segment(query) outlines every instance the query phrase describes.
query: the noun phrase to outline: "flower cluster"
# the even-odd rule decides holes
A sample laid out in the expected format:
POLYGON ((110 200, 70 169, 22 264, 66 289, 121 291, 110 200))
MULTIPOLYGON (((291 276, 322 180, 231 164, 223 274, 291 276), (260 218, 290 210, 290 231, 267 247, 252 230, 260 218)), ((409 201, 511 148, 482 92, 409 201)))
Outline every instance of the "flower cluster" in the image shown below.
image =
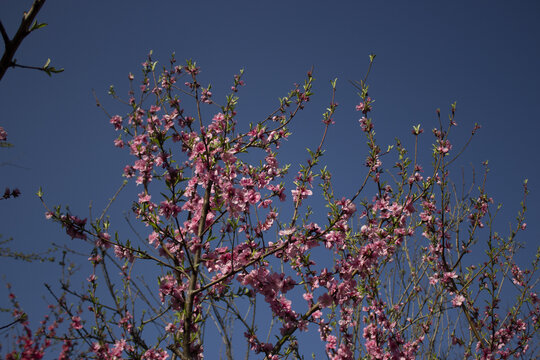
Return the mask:
POLYGON ((93 270, 83 295, 64 285, 81 300, 78 313, 70 310, 70 335, 63 338, 67 354, 84 333, 88 354, 96 358, 112 360, 124 357, 147 359, 202 359, 210 347, 205 346, 206 329, 215 323, 227 357, 232 360, 234 331, 239 326, 252 352, 267 359, 281 359, 293 354, 300 359, 304 351, 298 337, 317 328, 327 357, 334 360, 363 359, 410 359, 439 352, 441 357, 506 355, 528 352, 530 339, 538 330, 538 302, 533 275, 517 266, 513 260, 516 233, 526 229, 522 217, 510 240, 490 237, 484 263, 468 266, 475 260, 468 256, 480 238, 479 231, 492 225, 486 219, 493 201, 482 187, 479 194, 452 200, 449 180, 452 146, 448 135, 456 125, 454 104, 447 129, 433 129, 433 168, 423 169, 417 156, 421 126, 412 127, 416 151, 411 159, 400 140, 383 152, 375 137, 376 123, 371 117, 375 102, 368 94, 365 80, 355 83, 360 91, 360 131, 366 136, 368 151, 358 191, 345 197, 334 188, 329 170, 319 166, 323 158, 325 139, 335 121, 335 80, 330 105, 322 115, 322 137, 315 151, 308 150, 309 159, 300 166, 291 184, 287 183, 289 166, 280 164, 279 147, 290 135, 288 125, 311 99, 314 79, 310 70, 303 84, 295 84, 276 109, 257 123, 243 124, 238 120, 236 95, 244 84, 242 71, 234 77, 231 92, 220 106, 213 86, 202 84, 200 68, 192 60, 177 66, 174 57, 160 75, 156 70, 157 64, 150 56, 144 64, 140 86, 132 86, 136 76, 129 74, 128 114, 111 116, 109 122, 118 134, 114 144, 132 156, 122 174, 137 187, 131 209, 143 226, 135 231, 144 242, 138 244, 112 233, 106 214, 90 222, 56 208, 46 216, 61 223, 71 237, 88 241, 92 249, 89 258, 93 270), (502 321, 498 320, 501 284, 513 284, 519 293, 515 307, 502 321), (266 304, 268 325, 253 311, 262 301, 266 304), (314 212, 310 205, 319 206, 324 201, 328 211, 314 212), (120 271, 118 283, 108 269, 114 265, 120 271), (488 304, 482 316, 479 305, 484 300, 488 304), (109 302, 102 300, 103 292, 111 295, 109 302), (524 304, 533 304, 526 317, 524 304), (148 341, 158 331, 157 342, 148 341), (511 282, 500 281, 501 277, 511 277, 511 282))

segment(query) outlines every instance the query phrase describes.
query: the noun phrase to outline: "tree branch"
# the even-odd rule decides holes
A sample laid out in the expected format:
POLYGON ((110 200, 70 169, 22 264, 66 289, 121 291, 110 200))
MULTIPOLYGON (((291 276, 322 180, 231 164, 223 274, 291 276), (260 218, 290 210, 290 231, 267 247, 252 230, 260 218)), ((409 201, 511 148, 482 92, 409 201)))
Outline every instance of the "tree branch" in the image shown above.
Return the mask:
POLYGON ((7 33, 1 21, 0 22, 0 32, 4 41, 5 45, 5 48, 7 48, 9 43, 11 42, 7 33))
POLYGON ((33 23, 35 18, 46 0, 35 0, 28 12, 25 12, 22 19, 19 27, 13 39, 9 39, 9 37, 3 26, 0 23, 0 31, 4 40, 5 46, 4 54, 0 60, 0 81, 9 67, 13 67, 15 64, 13 58, 18 48, 22 42, 32 31, 30 28, 33 23))

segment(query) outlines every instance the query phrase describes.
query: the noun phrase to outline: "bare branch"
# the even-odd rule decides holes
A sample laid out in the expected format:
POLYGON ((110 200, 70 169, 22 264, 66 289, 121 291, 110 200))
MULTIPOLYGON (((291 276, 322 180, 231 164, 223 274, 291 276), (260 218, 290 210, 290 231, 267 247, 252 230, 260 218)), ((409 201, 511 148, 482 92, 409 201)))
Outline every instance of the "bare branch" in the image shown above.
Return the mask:
POLYGON ((4 41, 5 44, 5 48, 7 48, 10 41, 9 37, 1 21, 0 22, 0 32, 4 41))
MULTIPOLYGON (((30 9, 26 12, 24 14, 18 29, 16 33, 11 40, 3 26, 0 22, 0 31, 4 40, 5 46, 4 54, 0 60, 0 81, 9 67, 14 67, 15 65, 14 57, 16 52, 24 39, 32 32, 34 24, 35 18, 46 0, 34 0, 34 1, 30 9)), ((45 67, 36 69, 45 71, 45 67)))

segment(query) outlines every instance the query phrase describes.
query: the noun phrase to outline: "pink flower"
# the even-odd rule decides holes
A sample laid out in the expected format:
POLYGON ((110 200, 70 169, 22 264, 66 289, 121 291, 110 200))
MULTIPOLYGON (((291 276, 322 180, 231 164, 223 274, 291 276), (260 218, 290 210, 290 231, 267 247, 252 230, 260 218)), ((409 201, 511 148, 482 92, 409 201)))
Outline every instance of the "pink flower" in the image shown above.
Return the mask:
POLYGON ((92 256, 88 258, 88 260, 96 264, 100 263, 102 259, 101 255, 95 254, 93 255, 92 256))
POLYGON ((379 346, 378 345, 376 340, 370 340, 366 342, 365 346, 367 351, 369 355, 376 359, 381 359, 383 354, 383 349, 379 346))
POLYGON ((175 204, 170 201, 163 201, 160 203, 159 210, 159 214, 166 217, 166 219, 174 218, 180 213, 181 209, 178 205, 175 204))
POLYGON ((279 235, 282 236, 288 236, 292 234, 296 231, 296 228, 294 227, 292 228, 284 229, 280 231, 279 230, 279 235))
POLYGON ((125 339, 121 339, 116 341, 114 346, 110 353, 114 358, 112 358, 116 360, 116 358, 120 359, 124 350, 125 349, 129 351, 132 351, 132 347, 128 345, 127 344, 125 339))
POLYGON ((513 276, 512 281, 515 285, 522 286, 526 286, 524 275, 524 273, 518 266, 514 264, 511 270, 513 276))
POLYGON ((327 344, 326 345, 326 351, 329 352, 331 351, 329 350, 335 350, 337 346, 337 338, 333 335, 329 335, 326 339, 327 344))
POLYGON ((451 280, 449 279, 453 279, 457 278, 457 274, 456 276, 455 272, 448 272, 444 273, 442 280, 443 283, 447 283, 451 280))
POLYGON ((444 155, 448 153, 452 148, 452 146, 449 140, 437 140, 437 141, 439 145, 437 148, 437 150, 439 153, 444 155))
POLYGON ((231 151, 227 151, 222 154, 222 159, 225 163, 232 164, 235 162, 236 162, 237 158, 235 157, 233 152, 231 151))
POLYGON ((356 110, 358 111, 362 111, 365 114, 370 111, 371 111, 372 107, 371 105, 372 101, 373 100, 369 97, 367 97, 366 102, 361 102, 356 106, 356 110))
POLYGON ((134 176, 135 174, 135 170, 133 166, 127 165, 124 168, 124 175, 126 178, 130 178, 134 176))
POLYGON ((320 296, 318 300, 322 307, 328 307, 332 305, 333 301, 332 297, 327 293, 326 293, 321 296, 320 296))
POLYGON ((133 317, 128 310, 124 317, 119 321, 118 325, 123 328, 129 332, 130 332, 133 326, 132 322, 130 321, 134 318, 133 317))
POLYGON ((148 237, 148 241, 150 245, 153 245, 156 249, 159 245, 159 234, 155 232, 152 232, 148 237))
POLYGON ((456 294, 452 300, 452 305, 456 307, 461 306, 465 300, 465 297, 463 295, 459 294, 456 294))
POLYGON ((122 129, 122 119, 119 115, 115 115, 110 119, 110 123, 114 126, 115 130, 119 130, 122 129))
POLYGON ((146 351, 142 357, 142 359, 149 360, 166 360, 169 356, 166 351, 159 349, 150 349, 146 351))
POLYGON ((79 330, 83 328, 82 324, 81 323, 81 318, 78 316, 74 316, 70 319, 72 319, 71 328, 76 329, 74 330, 79 330))
POLYGON ((150 201, 151 197, 151 195, 146 193, 140 193, 139 195, 138 193, 139 203, 146 203, 150 201))
POLYGON ((320 310, 318 310, 316 311, 312 314, 312 316, 314 319, 319 319, 323 314, 320 310))
POLYGON ((5 141, 7 138, 7 133, 3 127, 0 127, 0 141, 5 141))
POLYGON ((115 244, 114 249, 115 256, 119 258, 119 259, 123 259, 126 258, 129 262, 133 262, 134 260, 134 256, 132 252, 129 248, 124 247, 122 246, 116 245, 115 244))
POLYGON ((371 131, 373 127, 373 125, 366 117, 362 117, 359 121, 362 131, 367 132, 371 131))
POLYGON ((61 219, 66 229, 66 233, 73 239, 77 238, 85 240, 87 238, 84 232, 84 227, 86 223, 87 219, 81 219, 75 216, 69 215, 61 215, 61 219))
POLYGON ((294 202, 298 202, 300 199, 304 199, 312 195, 312 191, 307 189, 304 187, 300 187, 294 190, 291 190, 291 194, 292 192, 294 202))
POLYGON ((95 243, 97 247, 99 247, 110 248, 111 244, 110 239, 111 237, 109 233, 103 232, 105 233, 100 233, 98 238, 95 243))

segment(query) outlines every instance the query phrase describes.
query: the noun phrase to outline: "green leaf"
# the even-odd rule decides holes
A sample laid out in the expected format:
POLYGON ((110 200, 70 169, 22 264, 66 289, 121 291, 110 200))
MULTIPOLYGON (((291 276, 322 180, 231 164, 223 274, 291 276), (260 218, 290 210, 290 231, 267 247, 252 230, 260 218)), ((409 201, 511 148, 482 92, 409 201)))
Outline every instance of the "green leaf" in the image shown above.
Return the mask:
POLYGON ((48 25, 47 23, 37 23, 37 21, 34 21, 34 22, 30 28, 29 31, 31 32, 35 30, 37 30, 48 25))
POLYGON ((57 69, 54 67, 50 67, 49 70, 50 72, 55 73, 60 73, 64 71, 64 68, 57 69))

